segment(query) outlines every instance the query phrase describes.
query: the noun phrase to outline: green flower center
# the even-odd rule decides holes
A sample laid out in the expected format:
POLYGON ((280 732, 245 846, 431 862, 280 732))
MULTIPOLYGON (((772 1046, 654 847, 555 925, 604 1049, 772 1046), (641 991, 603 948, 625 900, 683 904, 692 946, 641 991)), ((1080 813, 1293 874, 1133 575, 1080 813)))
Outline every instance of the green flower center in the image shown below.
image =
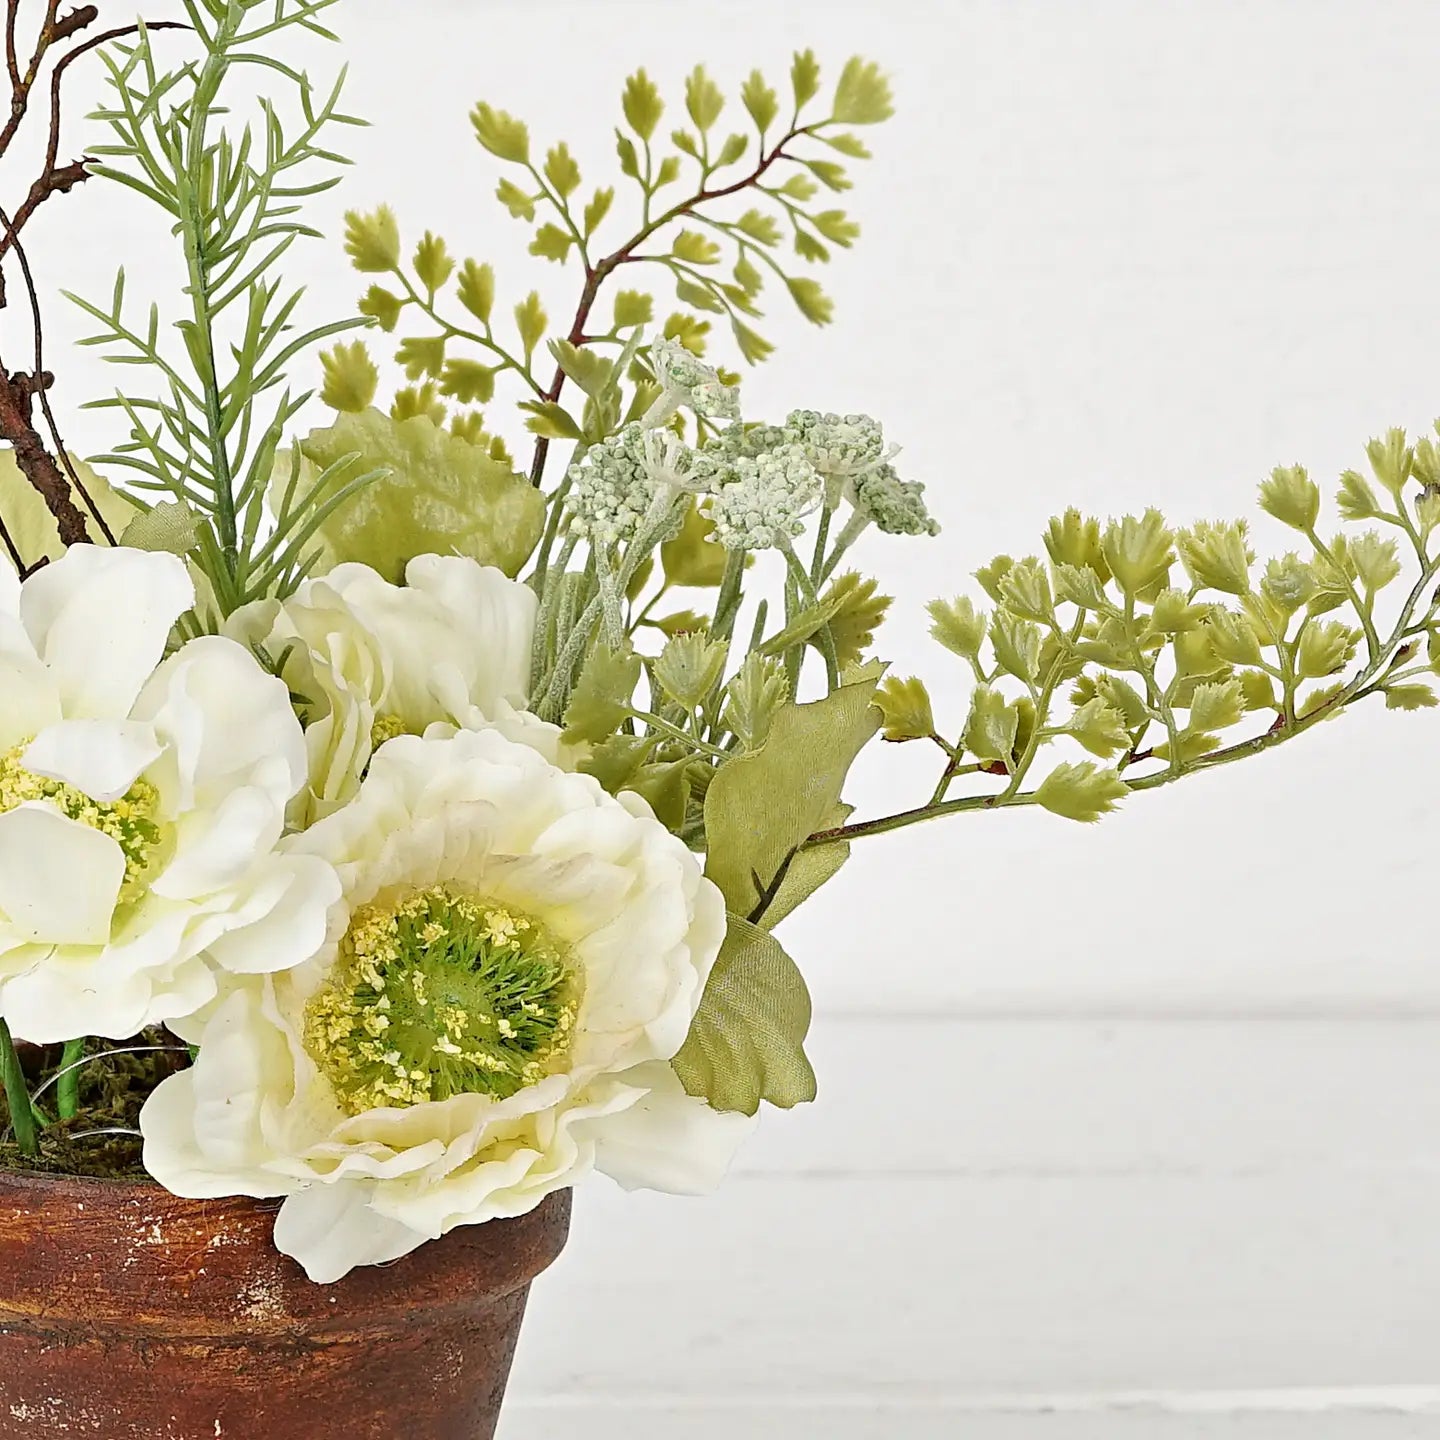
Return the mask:
POLYGON ((392 714, 381 714, 376 716, 372 724, 371 741, 372 752, 390 740, 413 733, 405 721, 392 714))
POLYGON ((578 1010, 579 984, 566 953, 537 922, 496 903, 444 886, 413 891, 399 900, 362 907, 353 916, 329 983, 310 1000, 304 1017, 304 1043, 349 1113, 444 1100, 466 1092, 505 1098, 542 1079, 564 1062, 578 1010))
POLYGON ((138 779, 122 798, 109 802, 99 802, 72 785, 31 772, 20 763, 29 741, 0 754, 0 815, 28 802, 46 802, 70 819, 107 835, 116 841, 124 855, 125 869, 118 900, 121 905, 137 900, 163 858, 165 827, 158 818, 159 795, 152 783, 138 779))

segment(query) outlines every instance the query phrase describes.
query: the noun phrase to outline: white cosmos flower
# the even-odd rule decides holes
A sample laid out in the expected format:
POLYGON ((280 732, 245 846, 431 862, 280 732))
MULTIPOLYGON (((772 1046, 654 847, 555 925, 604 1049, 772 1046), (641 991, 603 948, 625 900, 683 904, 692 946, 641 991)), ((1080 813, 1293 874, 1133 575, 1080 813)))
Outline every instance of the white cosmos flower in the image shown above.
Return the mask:
POLYGON ((230 633, 285 661, 284 673, 302 702, 311 783, 291 812, 291 823, 302 829, 353 799, 376 745, 401 734, 423 735, 429 727, 472 728, 495 726, 561 762, 560 731, 525 713, 537 599, 530 588, 468 558, 427 555, 410 561, 404 586, 393 585, 368 566, 348 563, 302 585, 290 600, 249 606, 233 617, 230 633))
POLYGON ((595 1168, 628 1186, 698 1193, 716 1185, 753 1122, 686 1095, 668 1063, 687 1034, 727 926, 723 900, 690 853, 633 794, 612 799, 592 778, 562 771, 492 729, 444 738, 398 738, 379 749, 356 801, 289 843, 334 864, 345 888, 329 940, 305 967, 237 983, 203 1023, 197 1064, 161 1083, 142 1113, 146 1167, 179 1196, 284 1196, 275 1241, 317 1281, 334 1281, 355 1266, 390 1261, 455 1227, 523 1213, 595 1168))
POLYGON ((162 660, 173 623, 195 598, 185 566, 170 555, 80 545, 21 584, 0 562, 0 1013, 25 1040, 53 1042, 90 1034, 124 1038, 153 1023, 191 1014, 216 994, 215 970, 256 974, 299 962, 318 944, 340 887, 332 868, 316 856, 278 851, 287 803, 305 781, 304 742, 285 687, 232 640, 204 636, 162 660))

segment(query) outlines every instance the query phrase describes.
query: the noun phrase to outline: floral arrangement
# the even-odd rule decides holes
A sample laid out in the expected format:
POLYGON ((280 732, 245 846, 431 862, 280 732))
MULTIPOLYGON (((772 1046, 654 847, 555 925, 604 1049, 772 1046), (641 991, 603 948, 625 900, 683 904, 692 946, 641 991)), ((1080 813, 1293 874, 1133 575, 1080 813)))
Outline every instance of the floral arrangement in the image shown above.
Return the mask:
MULTIPOLYGON (((183 294, 136 305, 122 271, 108 300, 77 297, 126 383, 100 405, 116 438, 90 467, 69 456, 52 421, 49 370, 0 373, 0 543, 0 1043, 12 1167, 146 1172, 177 1195, 281 1198, 274 1240, 319 1283, 399 1257, 457 1227, 520 1214, 596 1169, 626 1186, 699 1193, 716 1185, 761 1108, 813 1100, 806 984, 774 930, 842 869, 854 841, 935 817, 1025 805, 1092 822, 1130 795, 1284 743, 1371 695, 1400 710, 1435 706, 1440 446, 1390 430, 1338 484, 1339 531, 1322 522, 1321 490, 1301 467, 1278 468, 1260 487, 1260 508, 1294 535, 1290 552, 1259 564, 1246 523, 1059 515, 1033 555, 997 558, 976 573, 986 599, 940 598, 929 609, 933 636, 972 683, 964 712, 938 717, 923 681, 886 674, 880 633, 892 602, 851 560, 863 536, 929 544, 939 529, 921 484, 875 418, 816 410, 750 415, 721 350, 755 365, 773 348, 755 326, 772 293, 823 326, 833 306, 811 271, 859 236, 835 201, 893 103, 882 71, 853 58, 830 85, 806 51, 779 88, 755 70, 732 99, 699 67, 673 110, 643 70, 624 83, 613 180, 588 188, 570 150, 485 102, 472 113, 473 136, 501 170, 496 194, 541 262, 577 269, 575 312, 555 324, 535 291, 502 303, 495 270, 379 207, 350 212, 343 247, 368 285, 356 314, 314 321, 284 271, 315 238, 308 200, 338 182, 341 97, 277 58, 289 32, 318 32, 337 0, 188 0, 186 34, 141 27, 98 37, 109 88, 85 162, 65 171, 51 148, 41 200, 93 176, 144 196, 186 272, 183 294), (854 761, 875 739, 935 747, 935 789, 887 815, 856 819, 842 797, 854 761), (382 334, 407 382, 380 408, 382 334)), ((93 20, 66 30, 52 11, 39 59, 93 20)), ((18 209, 5 248, 24 257, 18 209)))

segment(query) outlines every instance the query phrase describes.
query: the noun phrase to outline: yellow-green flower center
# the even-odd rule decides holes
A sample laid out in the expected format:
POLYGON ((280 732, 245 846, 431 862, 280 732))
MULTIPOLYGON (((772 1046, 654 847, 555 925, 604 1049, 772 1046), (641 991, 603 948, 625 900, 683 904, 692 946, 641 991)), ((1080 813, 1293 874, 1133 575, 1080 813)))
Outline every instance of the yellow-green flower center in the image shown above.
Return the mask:
POLYGON ((392 714, 378 714, 372 723, 371 742, 372 751, 377 750, 384 744, 390 740, 413 733, 405 721, 392 714))
POLYGON ((578 1009, 579 982, 565 950, 533 919, 492 902, 443 885, 414 891, 399 900, 362 907, 354 913, 329 983, 308 1002, 304 1024, 304 1043, 349 1113, 444 1100, 468 1092, 507 1098, 558 1068, 567 1052, 578 1009))
POLYGON ((29 742, 0 753, 0 815, 29 802, 46 802, 71 820, 106 834, 116 841, 124 855, 125 869, 118 902, 124 905, 137 899, 162 858, 165 829, 158 817, 159 796, 154 786, 141 778, 122 797, 110 802, 100 802, 65 782, 34 774, 20 763, 29 742))

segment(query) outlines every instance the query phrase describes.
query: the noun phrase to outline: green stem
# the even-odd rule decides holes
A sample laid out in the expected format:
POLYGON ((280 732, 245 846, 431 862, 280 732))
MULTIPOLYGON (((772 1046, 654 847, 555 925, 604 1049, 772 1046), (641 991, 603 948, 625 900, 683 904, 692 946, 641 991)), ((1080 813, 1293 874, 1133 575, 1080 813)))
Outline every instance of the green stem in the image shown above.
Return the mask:
POLYGON ((631 715, 649 726, 693 748, 699 752, 722 761, 732 758, 728 753, 700 739, 691 733, 653 713, 642 710, 632 710, 631 715))
POLYGON ((0 1069, 15 1137, 21 1153, 31 1159, 40 1155, 36 1124, 28 1087, 14 1042, 7 1023, 0 1018, 0 1069))
POLYGON ((81 1066, 87 1045, 87 1041, 84 1037, 66 1042, 62 1055, 56 1089, 56 1101, 60 1120, 69 1120, 75 1118, 79 1111, 79 1093, 81 1066))

